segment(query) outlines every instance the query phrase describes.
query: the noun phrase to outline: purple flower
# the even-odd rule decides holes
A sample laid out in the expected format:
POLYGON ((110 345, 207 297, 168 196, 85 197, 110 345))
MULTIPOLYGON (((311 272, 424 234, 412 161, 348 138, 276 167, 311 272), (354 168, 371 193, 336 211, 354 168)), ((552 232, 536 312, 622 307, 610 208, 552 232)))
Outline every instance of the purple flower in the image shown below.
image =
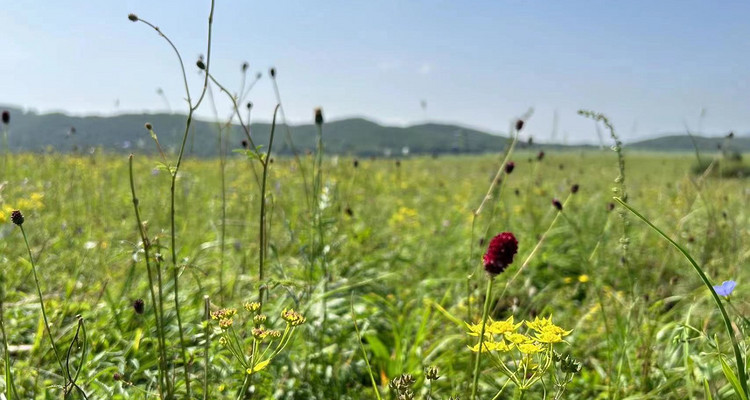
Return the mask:
POLYGON ((736 285, 736 282, 732 280, 727 280, 729 281, 724 281, 721 285, 717 285, 713 286, 714 289, 718 295, 726 297, 729 297, 730 295, 733 291, 736 285))

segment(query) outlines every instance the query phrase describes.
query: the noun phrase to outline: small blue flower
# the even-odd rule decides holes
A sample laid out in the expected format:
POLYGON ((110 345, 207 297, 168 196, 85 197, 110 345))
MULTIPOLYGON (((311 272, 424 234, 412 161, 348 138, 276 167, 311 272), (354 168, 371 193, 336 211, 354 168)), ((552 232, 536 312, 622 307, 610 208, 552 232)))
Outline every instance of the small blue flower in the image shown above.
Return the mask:
POLYGON ((729 281, 724 281, 721 285, 717 285, 713 286, 713 287, 717 294, 721 296, 728 297, 733 291, 736 285, 736 282, 732 280, 727 280, 729 281))

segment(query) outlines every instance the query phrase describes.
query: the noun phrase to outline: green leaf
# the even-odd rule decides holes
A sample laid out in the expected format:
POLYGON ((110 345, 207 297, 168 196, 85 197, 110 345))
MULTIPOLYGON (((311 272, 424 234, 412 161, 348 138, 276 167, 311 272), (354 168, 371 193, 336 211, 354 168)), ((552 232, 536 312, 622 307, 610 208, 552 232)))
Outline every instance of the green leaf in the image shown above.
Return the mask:
POLYGON ((739 380, 732 369, 724 359, 723 355, 719 355, 720 363, 721 361, 722 370, 725 376, 734 389, 736 394, 740 397, 741 400, 748 400, 747 396, 744 392, 741 385, 739 380))

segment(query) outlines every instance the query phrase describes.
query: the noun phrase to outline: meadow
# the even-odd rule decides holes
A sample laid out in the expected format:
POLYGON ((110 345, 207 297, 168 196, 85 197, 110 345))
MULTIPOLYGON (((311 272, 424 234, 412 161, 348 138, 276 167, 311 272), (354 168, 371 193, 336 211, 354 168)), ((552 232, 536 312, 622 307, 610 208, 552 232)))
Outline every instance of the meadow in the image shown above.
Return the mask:
MULTIPOLYGON (((748 304, 745 297, 750 190, 745 180, 690 173, 695 155, 625 152, 625 181, 614 182, 620 173, 616 154, 608 151, 516 152, 509 155, 514 167, 509 173, 502 154, 378 159, 337 156, 268 159, 265 211, 261 212, 258 160, 231 153, 225 160, 186 158, 175 180, 175 266, 171 259, 170 173, 159 158, 136 155, 129 158, 100 152, 84 155, 5 155, 3 181, 0 187, 3 330, 6 346, 0 390, 8 398, 135 398, 422 399, 587 398, 627 399, 744 398, 732 343, 710 291, 680 252, 614 199, 626 184, 627 203, 685 248, 715 286, 732 279, 738 288, 722 299, 742 360, 747 356, 748 304), (483 308, 496 325, 512 316, 519 334, 546 317, 563 329, 561 341, 533 342, 543 350, 516 351, 529 341, 484 353, 475 372, 479 333, 471 329, 483 325, 483 308), (485 303, 488 280, 482 257, 494 235, 512 231, 519 243, 514 261, 492 279, 495 288, 485 303), (42 294, 56 351, 52 350, 37 295, 42 294), (10 221, 15 208, 24 213, 21 227, 10 221), (136 219, 132 189, 136 192, 140 223, 136 219), (176 302, 173 275, 176 271, 179 284, 176 302), (267 228, 259 239, 261 214, 267 228)), ((509 330, 499 343, 514 343, 509 330)))

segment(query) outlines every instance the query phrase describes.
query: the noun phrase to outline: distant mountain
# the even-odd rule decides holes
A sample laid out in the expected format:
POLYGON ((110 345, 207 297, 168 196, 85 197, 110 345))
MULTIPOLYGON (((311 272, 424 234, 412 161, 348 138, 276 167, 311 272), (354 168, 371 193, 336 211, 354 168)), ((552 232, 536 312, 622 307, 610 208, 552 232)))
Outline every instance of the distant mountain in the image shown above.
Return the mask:
MULTIPOLYGON (((52 150, 60 152, 81 151, 93 147, 100 147, 108 151, 127 153, 132 151, 155 152, 155 147, 143 124, 147 122, 152 124, 162 146, 174 150, 178 148, 185 129, 185 116, 178 114, 136 114, 105 117, 77 117, 58 113, 38 114, 5 107, 11 112, 9 144, 12 151, 30 151, 37 152, 52 150)), ((326 122, 324 129, 324 145, 327 153, 367 155, 399 154, 468 153, 495 152, 503 149, 508 139, 504 137, 457 126, 433 124, 418 125, 409 127, 388 127, 360 118, 326 122)), ((190 138, 187 144, 188 154, 199 156, 213 156, 217 154, 218 140, 216 123, 197 120, 193 124, 190 138)), ((298 153, 315 149, 317 127, 313 125, 298 125, 288 127, 293 144, 298 153)), ((277 126, 273 151, 278 154, 292 154, 288 143, 286 126, 277 126)), ((252 137, 256 145, 267 145, 270 134, 270 123, 254 123, 251 127, 252 137)), ((240 127, 235 125, 228 140, 229 148, 240 148, 242 140, 246 138, 240 127)))
POLYGON ((656 151, 694 151, 696 146, 700 152, 715 152, 721 148, 729 151, 744 152, 750 152, 750 136, 746 135, 736 135, 732 138, 722 137, 715 137, 691 136, 684 135, 669 135, 628 144, 625 145, 632 149, 638 149, 656 151))
MULTIPOLYGON (((124 153, 134 152, 153 153, 157 151, 143 124, 147 122, 152 124, 161 144, 169 151, 177 151, 185 129, 185 116, 180 114, 133 114, 104 117, 77 117, 60 113, 38 114, 34 112, 24 112, 18 108, 0 106, 11 113, 9 144, 12 151, 31 151, 82 152, 93 147, 100 147, 106 151, 124 153)), ((430 123, 405 127, 383 126, 363 118, 352 118, 326 123, 324 127, 324 145, 328 154, 374 155, 431 154, 497 152, 503 150, 509 138, 454 125, 430 123)), ((216 123, 197 120, 193 123, 186 154, 204 157, 217 156, 218 140, 216 123)), ((659 151, 692 151, 694 146, 687 135, 674 135, 627 144, 628 148, 659 151)), ((287 128, 296 150, 301 153, 314 149, 317 129, 314 125, 298 125, 287 128)), ((277 154, 291 154, 286 127, 280 124, 277 128, 273 152, 277 154)), ((251 126, 252 137, 256 145, 266 145, 270 134, 270 123, 256 123, 251 126)), ((750 136, 736 136, 725 144, 726 148, 742 152, 750 152, 750 136)), ((701 151, 716 151, 718 145, 726 141, 722 138, 693 137, 701 151)), ((233 127, 228 139, 229 149, 240 148, 245 135, 237 125, 233 127)), ((534 148, 555 149, 597 148, 589 145, 569 146, 557 144, 533 144, 534 148)), ((519 148, 529 148, 529 143, 519 143, 519 148)))

